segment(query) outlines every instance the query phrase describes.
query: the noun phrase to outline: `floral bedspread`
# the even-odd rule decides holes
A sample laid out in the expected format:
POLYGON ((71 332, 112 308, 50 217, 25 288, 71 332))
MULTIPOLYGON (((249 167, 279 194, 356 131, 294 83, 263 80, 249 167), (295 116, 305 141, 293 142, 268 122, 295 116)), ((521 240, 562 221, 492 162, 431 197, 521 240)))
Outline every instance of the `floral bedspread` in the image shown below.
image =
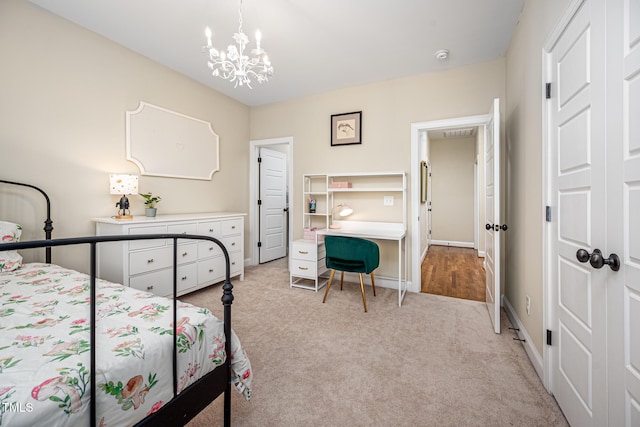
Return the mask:
MULTIPOLYGON (((90 376, 90 283, 87 275, 53 265, 30 263, 13 272, 0 273, 0 426, 89 426, 90 376)), ((97 279, 96 301, 97 349, 96 389, 98 418, 100 426, 125 426, 134 424, 172 399, 173 394, 172 357, 173 329, 172 300, 97 279)), ((223 323, 207 309, 180 302, 178 306, 178 391, 182 390, 204 374, 224 362, 225 356, 223 323)), ((234 332, 232 336, 232 367, 236 388, 249 400, 252 375, 249 361, 234 332)))

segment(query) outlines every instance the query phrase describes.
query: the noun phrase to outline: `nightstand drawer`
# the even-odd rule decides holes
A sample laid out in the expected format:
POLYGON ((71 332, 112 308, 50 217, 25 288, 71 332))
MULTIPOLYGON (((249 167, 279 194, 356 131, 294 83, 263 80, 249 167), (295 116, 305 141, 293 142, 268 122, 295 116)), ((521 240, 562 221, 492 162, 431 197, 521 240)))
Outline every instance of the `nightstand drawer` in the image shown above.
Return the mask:
POLYGON ((172 248, 168 247, 154 249, 138 252, 133 252, 129 254, 129 274, 134 275, 165 268, 172 265, 172 248))

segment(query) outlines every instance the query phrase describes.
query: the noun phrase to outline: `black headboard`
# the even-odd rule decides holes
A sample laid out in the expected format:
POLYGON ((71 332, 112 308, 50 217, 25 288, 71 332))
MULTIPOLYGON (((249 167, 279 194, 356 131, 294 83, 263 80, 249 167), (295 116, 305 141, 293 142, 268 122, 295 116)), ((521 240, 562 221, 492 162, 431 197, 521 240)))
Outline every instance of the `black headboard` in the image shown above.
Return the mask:
MULTIPOLYGON (((52 233, 53 229, 51 217, 50 199, 46 193, 41 189, 33 185, 29 184, 22 183, 9 181, 5 180, 0 180, 0 183, 28 187, 36 190, 42 194, 45 199, 46 203, 46 210, 47 210, 44 230, 45 232, 45 240, 51 240, 52 233)), ((51 263, 51 247, 46 247, 45 252, 46 263, 51 263)))

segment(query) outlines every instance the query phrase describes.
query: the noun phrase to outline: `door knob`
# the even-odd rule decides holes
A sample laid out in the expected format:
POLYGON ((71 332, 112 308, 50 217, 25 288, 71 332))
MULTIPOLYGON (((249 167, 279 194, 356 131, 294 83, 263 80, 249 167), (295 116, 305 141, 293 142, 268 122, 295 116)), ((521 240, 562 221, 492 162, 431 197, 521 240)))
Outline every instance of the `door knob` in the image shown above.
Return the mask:
POLYGON ((502 224, 500 227, 501 230, 503 231, 507 231, 508 228, 506 224, 502 224))
POLYGON ((618 271, 620 267, 620 260, 617 254, 613 253, 607 258, 604 258, 601 251, 599 249, 595 249, 590 255, 587 250, 583 249, 579 249, 576 253, 576 258, 582 263, 586 263, 588 260, 592 267, 599 269, 608 264, 612 271, 618 271))
POLYGON ((494 228, 494 225, 492 224, 486 224, 485 228, 487 229, 485 230, 490 230, 494 228))

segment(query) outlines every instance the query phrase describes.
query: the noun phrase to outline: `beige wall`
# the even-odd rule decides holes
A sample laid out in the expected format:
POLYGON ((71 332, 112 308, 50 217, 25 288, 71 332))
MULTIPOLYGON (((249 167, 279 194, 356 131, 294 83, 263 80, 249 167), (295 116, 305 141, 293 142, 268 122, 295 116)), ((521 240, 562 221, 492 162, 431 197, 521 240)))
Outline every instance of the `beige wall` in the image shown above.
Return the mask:
POLYGON ((476 154, 475 137, 468 138, 436 139, 430 140, 430 158, 432 166, 432 238, 439 243, 474 243, 474 166, 476 154))
MULTIPOLYGON (((0 148, 3 179, 32 183, 47 191, 53 203, 54 237, 68 237, 94 234, 93 217, 115 215, 117 198, 108 192, 108 174, 112 172, 139 174, 138 167, 125 159, 125 111, 135 109, 141 100, 209 122, 220 137, 220 171, 209 181, 146 177, 140 178, 140 191, 151 191, 162 196, 159 213, 201 212, 221 210, 248 211, 249 108, 103 38, 44 11, 23 0, 3 0, 0 4, 0 54, 2 58, 0 69, 0 148)), ((15 193, 13 200, 4 198, 0 210, 0 218, 25 223, 25 240, 41 238, 45 211, 34 203, 38 196, 33 194, 22 195, 15 193)), ((88 271, 86 248, 68 249, 54 248, 53 261, 83 271, 88 271)), ((133 214, 144 214, 142 197, 132 196, 133 214)))
POLYGON ((507 194, 506 203, 506 221, 510 230, 505 234, 506 244, 506 297, 516 311, 540 354, 543 354, 543 297, 542 254, 544 214, 542 164, 542 110, 543 106, 542 51, 546 38, 568 5, 569 0, 528 0, 510 44, 506 59, 507 76, 506 81, 507 92, 506 113, 506 183, 507 194), (531 315, 526 315, 525 302, 526 295, 531 296, 531 315))
MULTIPOLYGON (((288 136, 294 137, 293 180, 294 184, 292 204, 293 226, 293 238, 302 237, 301 200, 302 173, 332 173, 394 171, 411 171, 411 123, 484 114, 489 111, 492 101, 496 96, 504 100, 505 92, 504 84, 505 78, 504 58, 457 69, 352 87, 251 109, 250 136, 252 140, 288 136), (362 110, 362 145, 330 147, 330 115, 362 110)), ((408 176, 409 197, 419 197, 419 192, 410 188, 411 177, 408 176)), ((409 228, 409 244, 414 232, 409 228)), ((408 202, 407 213, 411 210, 408 202)), ((394 276, 393 270, 389 275, 394 276)))

